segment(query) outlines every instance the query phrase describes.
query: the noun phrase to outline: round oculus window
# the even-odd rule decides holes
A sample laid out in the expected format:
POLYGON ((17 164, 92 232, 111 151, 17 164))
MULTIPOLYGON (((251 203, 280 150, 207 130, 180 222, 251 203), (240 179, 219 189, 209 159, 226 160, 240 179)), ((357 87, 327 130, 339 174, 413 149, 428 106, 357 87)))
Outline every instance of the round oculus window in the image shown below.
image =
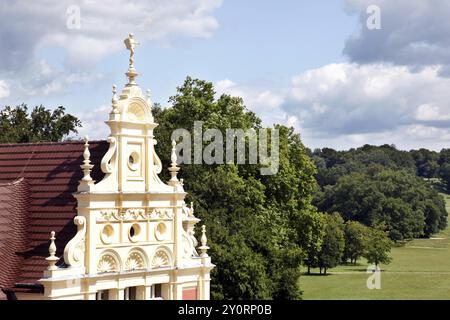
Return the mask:
POLYGON ((137 152, 133 152, 129 155, 128 160, 128 165, 129 169, 133 171, 137 171, 139 169, 140 161, 140 157, 138 153, 137 152))
POLYGON ((112 242, 114 234, 114 228, 109 224, 108 224, 104 226, 101 232, 101 238, 102 242, 106 244, 110 244, 112 242))
POLYGON ((160 223, 156 226, 155 231, 155 236, 158 241, 161 241, 166 240, 167 236, 167 227, 164 223, 160 223))
POLYGON ((134 224, 130 227, 129 232, 129 237, 130 241, 135 242, 139 240, 139 238, 141 231, 141 226, 140 228, 139 224, 134 224))

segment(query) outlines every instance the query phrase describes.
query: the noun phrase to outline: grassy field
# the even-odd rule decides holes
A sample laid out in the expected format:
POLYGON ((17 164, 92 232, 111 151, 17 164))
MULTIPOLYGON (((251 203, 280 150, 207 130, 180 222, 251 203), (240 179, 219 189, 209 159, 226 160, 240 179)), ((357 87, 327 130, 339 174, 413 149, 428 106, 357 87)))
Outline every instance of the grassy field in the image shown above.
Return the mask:
MULTIPOLYGON (((357 265, 346 265, 331 269, 328 276, 310 275, 301 275, 300 283, 304 299, 450 299, 450 226, 447 229, 429 239, 416 239, 401 247, 394 247, 391 252, 393 260, 389 265, 382 265, 381 282, 381 289, 369 290, 365 284, 370 274, 366 273, 367 262, 363 260, 358 261, 357 265)), ((445 195, 448 212, 450 209, 450 196, 445 195)))

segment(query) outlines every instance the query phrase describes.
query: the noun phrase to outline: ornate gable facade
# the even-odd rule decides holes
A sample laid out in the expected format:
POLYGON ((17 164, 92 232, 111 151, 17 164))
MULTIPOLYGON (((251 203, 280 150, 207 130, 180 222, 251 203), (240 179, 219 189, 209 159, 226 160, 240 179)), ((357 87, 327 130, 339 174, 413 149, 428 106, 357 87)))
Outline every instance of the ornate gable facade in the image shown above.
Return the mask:
POLYGON ((102 158, 100 165, 105 177, 97 183, 91 176, 92 165, 88 139, 85 140, 82 165, 83 177, 79 182, 78 189, 73 195, 77 201, 77 216, 72 220, 77 227, 77 234, 64 246, 64 266, 59 266, 55 240, 59 235, 53 231, 47 259, 48 267, 39 282, 44 286, 44 299, 137 299, 141 300, 158 299, 209 299, 210 270, 214 267, 207 252, 205 229, 203 225, 199 251, 195 250, 199 244, 194 236, 194 227, 199 221, 194 215, 192 204, 189 208, 184 201, 186 194, 182 182, 176 177, 179 170, 173 141, 170 170, 171 178, 167 184, 161 181, 159 174, 163 169, 159 158, 155 151, 156 140, 153 133, 157 125, 153 119, 149 94, 145 95, 135 81, 137 75, 134 65, 135 38, 131 35, 125 41, 125 45, 131 51, 129 68, 127 74, 128 82, 119 95, 114 86, 111 111, 106 122, 111 132, 108 138, 109 148, 102 158))

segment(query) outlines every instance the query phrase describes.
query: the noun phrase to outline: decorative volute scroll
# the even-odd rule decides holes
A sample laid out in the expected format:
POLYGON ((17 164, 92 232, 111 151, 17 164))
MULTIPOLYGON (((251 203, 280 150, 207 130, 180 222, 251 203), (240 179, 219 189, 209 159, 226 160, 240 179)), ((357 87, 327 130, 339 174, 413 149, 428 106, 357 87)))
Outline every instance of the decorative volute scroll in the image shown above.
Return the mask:
POLYGON ((152 147, 151 145, 153 155, 154 167, 155 173, 158 174, 162 172, 162 163, 154 148, 154 144, 152 147))
POLYGON ((76 216, 74 219, 74 224, 78 226, 78 230, 76 235, 69 241, 65 248, 64 253, 64 260, 67 265, 74 267, 80 267, 84 266, 85 250, 86 221, 85 217, 81 216, 76 216))
POLYGON ((182 239, 183 247, 182 245, 183 251, 183 258, 188 259, 194 257, 198 257, 198 253, 195 249, 196 244, 197 245, 196 239, 185 231, 183 229, 182 234, 182 239))
POLYGON ((102 171, 106 174, 108 174, 112 173, 113 169, 113 165, 111 163, 116 152, 117 146, 115 137, 110 136, 107 140, 109 143, 109 148, 108 150, 102 159, 101 163, 101 167, 102 171))

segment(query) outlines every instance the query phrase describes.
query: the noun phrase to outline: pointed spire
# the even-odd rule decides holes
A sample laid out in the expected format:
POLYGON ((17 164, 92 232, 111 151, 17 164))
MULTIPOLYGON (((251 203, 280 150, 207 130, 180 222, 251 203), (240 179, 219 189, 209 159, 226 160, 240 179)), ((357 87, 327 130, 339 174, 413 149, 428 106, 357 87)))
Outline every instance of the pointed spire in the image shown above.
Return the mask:
POLYGON ((171 175, 170 184, 172 185, 180 183, 177 177, 177 174, 180 169, 177 165, 176 147, 176 143, 175 140, 172 140, 172 144, 171 161, 171 166, 168 170, 170 171, 171 175))
POLYGON ((49 248, 49 256, 45 259, 47 260, 49 265, 47 269, 48 270, 56 270, 59 268, 56 266, 56 262, 60 259, 57 257, 56 256, 56 250, 57 250, 55 242, 55 231, 51 231, 51 236, 50 238, 51 242, 49 248))
POLYGON ((117 114, 119 113, 118 108, 118 101, 116 93, 117 93, 117 89, 116 85, 113 85, 112 88, 112 112, 113 114, 117 114))
POLYGON ((206 226, 204 225, 202 225, 201 230, 202 233, 201 238, 201 244, 203 245, 198 248, 201 250, 201 257, 208 257, 207 251, 209 248, 207 245, 206 228, 206 226))

